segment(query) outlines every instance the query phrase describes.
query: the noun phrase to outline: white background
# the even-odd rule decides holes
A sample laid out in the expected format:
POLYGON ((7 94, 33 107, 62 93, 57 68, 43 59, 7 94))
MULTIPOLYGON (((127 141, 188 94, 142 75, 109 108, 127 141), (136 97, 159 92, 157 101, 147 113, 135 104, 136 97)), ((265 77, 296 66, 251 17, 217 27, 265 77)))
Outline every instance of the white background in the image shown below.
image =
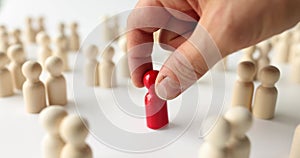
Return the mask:
MULTIPOLYGON (((136 2, 135 0, 55 0, 28 0, 24 1, 16 0, 7 0, 6 6, 4 5, 0 14, 0 23, 4 23, 10 28, 19 27, 23 28, 24 17, 28 15, 35 17, 42 15, 46 16, 47 22, 47 28, 51 33, 55 32, 57 22, 62 21, 70 22, 75 20, 80 22, 80 30, 83 36, 87 34, 99 21, 102 15, 117 13, 132 8, 136 2)), ((289 78, 289 66, 283 65, 279 67, 282 73, 282 77, 277 85, 279 90, 279 96, 277 106, 277 110, 275 118, 271 121, 255 120, 254 125, 249 134, 252 144, 251 158, 287 158, 289 154, 290 146, 295 128, 300 121, 300 117, 299 113, 300 109, 299 103, 300 91, 300 85, 290 83, 289 78)), ((24 110, 24 105, 21 93, 19 91, 15 96, 3 99, 0 99, 0 151, 1 157, 18 158, 18 157, 37 158, 41 157, 40 143, 45 133, 38 121, 38 116, 27 114, 24 110)), ((203 140, 199 139, 199 120, 196 119, 192 124, 191 128, 178 140, 174 143, 163 149, 151 153, 137 154, 124 153, 110 148, 100 143, 92 136, 88 137, 88 142, 93 149, 94 157, 119 158, 136 158, 140 157, 147 158, 154 157, 161 158, 169 157, 180 158, 184 157, 197 158, 198 150, 203 140)), ((241 57, 241 53, 236 55, 229 57, 229 70, 226 74, 226 91, 224 105, 228 105, 230 101, 232 86, 236 77, 235 73, 236 61, 241 57)), ((211 99, 211 82, 208 77, 199 83, 200 91, 199 99, 203 104, 199 103, 200 109, 208 106, 211 99)), ((68 83, 68 91, 69 103, 67 107, 71 114, 74 112, 75 103, 72 94, 72 73, 65 73, 68 83)), ((169 104, 171 118, 175 114, 178 107, 170 105, 177 105, 180 100, 178 99, 173 101, 169 104)), ((134 95, 132 99, 142 104, 141 100, 142 96, 134 95)), ((35 58, 34 52, 27 52, 30 57, 35 58)), ((108 92, 106 90, 98 89, 98 93, 108 92)), ((132 91, 140 91, 131 87, 132 91)), ((74 55, 72 55, 70 60, 74 60, 74 55)), ((45 73, 41 78, 45 80, 45 73)), ((180 105, 184 107, 190 105, 180 105)), ((97 128, 92 125, 91 128, 97 128)), ((108 105, 110 100, 107 100, 108 105)))

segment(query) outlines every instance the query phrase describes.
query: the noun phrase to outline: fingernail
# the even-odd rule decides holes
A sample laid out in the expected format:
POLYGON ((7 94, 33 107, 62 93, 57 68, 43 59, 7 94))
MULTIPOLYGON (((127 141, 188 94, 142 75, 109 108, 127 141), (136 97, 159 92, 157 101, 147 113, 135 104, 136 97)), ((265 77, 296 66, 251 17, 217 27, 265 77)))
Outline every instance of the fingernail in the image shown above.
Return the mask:
POLYGON ((163 79, 158 83, 157 84, 155 88, 156 93, 158 96, 159 97, 164 100, 168 100, 173 99, 178 96, 181 92, 181 90, 179 82, 175 81, 172 79, 168 77, 167 77, 163 79))

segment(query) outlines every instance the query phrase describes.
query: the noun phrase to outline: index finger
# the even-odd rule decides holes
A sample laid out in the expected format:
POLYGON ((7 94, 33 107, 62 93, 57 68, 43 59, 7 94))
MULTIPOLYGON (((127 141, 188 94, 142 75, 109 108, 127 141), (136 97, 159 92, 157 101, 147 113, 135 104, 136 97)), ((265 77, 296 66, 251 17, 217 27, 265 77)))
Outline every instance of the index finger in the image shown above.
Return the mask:
POLYGON ((138 87, 143 87, 143 75, 148 71, 152 69, 152 60, 151 55, 153 48, 153 33, 166 25, 170 17, 169 12, 163 8, 161 4, 157 1, 147 0, 143 0, 138 3, 136 7, 131 13, 128 18, 128 22, 127 26, 128 31, 127 34, 128 58, 129 66, 133 83, 138 87))

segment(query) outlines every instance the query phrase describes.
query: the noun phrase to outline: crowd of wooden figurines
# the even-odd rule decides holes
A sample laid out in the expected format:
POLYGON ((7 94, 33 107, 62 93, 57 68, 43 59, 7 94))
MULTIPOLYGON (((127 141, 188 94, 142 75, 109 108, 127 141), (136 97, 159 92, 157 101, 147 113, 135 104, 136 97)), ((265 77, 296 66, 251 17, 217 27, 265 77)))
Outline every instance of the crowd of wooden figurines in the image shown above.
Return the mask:
POLYGON ((36 25, 34 25, 33 18, 27 16, 24 27, 22 30, 18 28, 10 32, 4 25, 1 25, 0 30, 0 63, 1 68, 0 87, 0 97, 6 97, 11 96, 18 92, 22 91, 23 93, 26 111, 30 113, 38 113, 48 105, 66 105, 67 101, 66 80, 61 72, 69 70, 68 63, 68 52, 78 52, 80 45, 80 39, 77 31, 78 25, 76 22, 70 23, 70 34, 66 36, 64 23, 59 23, 57 35, 52 40, 46 30, 44 17, 38 17, 36 20, 36 25), (37 61, 31 59, 27 59, 26 47, 33 46, 31 45, 36 45, 36 55, 37 61), (47 71, 49 75, 44 84, 39 80, 42 71, 47 71))
POLYGON ((33 25, 33 18, 29 17, 25 21, 25 26, 22 30, 18 28, 10 32, 5 25, 0 25, 0 98, 9 97, 21 92, 23 96, 26 112, 33 114, 40 114, 40 121, 47 133, 42 142, 42 156, 45 158, 59 158, 82 157, 92 158, 93 157, 91 148, 85 142, 88 132, 87 120, 76 115, 68 115, 64 106, 68 103, 67 94, 67 85, 63 72, 70 70, 68 66, 68 52, 78 52, 80 45, 80 38, 77 31, 78 25, 75 21, 69 25, 70 33, 68 36, 65 32, 65 23, 59 23, 58 28, 58 33, 52 40, 47 33, 43 17, 36 18, 37 25, 33 25), (37 61, 31 59, 27 59, 26 48, 33 45, 36 46, 36 55, 37 61), (39 79, 42 71, 48 72, 48 77, 44 83, 39 79))
MULTIPOLYGON (((234 85, 230 109, 221 117, 212 130, 205 138, 205 142, 201 146, 199 155, 200 157, 219 158, 249 158, 251 151, 251 142, 246 133, 251 127, 254 117, 259 119, 270 120, 275 117, 275 113, 278 93, 278 91, 275 85, 280 78, 280 71, 275 65, 290 65, 289 74, 290 82, 300 85, 300 23, 297 26, 279 35, 275 36, 256 45, 247 48, 243 50, 244 54, 237 68, 237 79, 234 85), (255 89, 254 82, 258 82, 261 84, 255 89), (271 51, 273 59, 271 58, 271 51)), ((300 150, 299 146, 300 138, 300 124, 295 131, 289 158, 296 158, 300 157, 300 150)), ((227 57, 221 62, 216 64, 216 70, 227 70, 227 57)))
MULTIPOLYGON (((60 158, 81 157, 92 158, 93 156, 91 148, 85 142, 88 132, 88 127, 87 120, 76 115, 67 115, 67 109, 63 106, 68 104, 67 89, 67 82, 64 74, 71 71, 69 60, 69 55, 71 52, 75 53, 80 52, 80 37, 78 31, 78 23, 72 22, 68 27, 63 23, 59 23, 57 29, 57 33, 52 39, 47 32, 44 17, 38 17, 36 20, 31 17, 26 17, 24 28, 21 29, 17 28, 11 31, 4 25, 0 25, 0 98, 4 98, 12 96, 17 93, 21 93, 23 96, 26 112, 33 114, 40 114, 40 120, 47 133, 42 144, 42 153, 44 158, 60 158), (32 46, 36 48, 35 59, 27 59, 27 55, 26 48, 32 46), (39 79, 43 71, 47 72, 48 75, 44 83, 39 79), (65 33, 67 28, 69 29, 69 34, 65 33)), ((84 67, 87 86, 100 86, 106 88, 110 88, 114 86, 111 80, 115 65, 112 59, 115 53, 115 49, 111 46, 104 49, 101 58, 101 65, 97 60, 99 53, 97 45, 90 45, 84 52, 87 61, 84 67)), ((118 19, 108 20, 110 16, 104 16, 104 30, 103 37, 105 41, 113 41, 118 34, 118 19)), ((130 78, 126 52, 127 37, 123 36, 117 39, 118 43, 121 48, 123 56, 120 61, 120 71, 125 78, 130 78)))
MULTIPOLYGON (((79 52, 80 46, 80 39, 78 31, 78 25, 75 21, 69 25, 69 34, 66 33, 66 27, 64 23, 59 23, 57 29, 57 35, 52 38, 47 34, 44 17, 40 17, 36 19, 37 25, 33 25, 33 18, 29 17, 25 19, 25 26, 23 30, 19 29, 14 29, 10 34, 4 24, 0 26, 0 68, 1 72, 0 85, 0 97, 7 97, 11 96, 17 91, 23 91, 25 106, 29 113, 39 113, 47 105, 67 105, 66 81, 62 72, 68 72, 70 70, 69 56, 70 52, 79 52), (36 46, 36 61, 31 59, 29 61, 26 56, 26 47, 32 45, 36 46), (46 71, 50 74, 44 85, 39 79, 42 71, 46 71), (40 106, 31 106, 36 104, 40 106)), ((100 62, 97 61, 100 54, 97 45, 90 45, 82 51, 86 57, 86 64, 84 67, 86 82, 88 86, 100 86, 104 88, 110 88, 115 85, 113 77, 114 77, 115 64, 113 58, 115 54, 115 50, 113 46, 106 47, 102 52, 100 62)), ((108 20, 109 16, 104 16, 104 30, 103 37, 105 41, 116 41, 122 52, 122 56, 118 64, 119 74, 125 78, 130 78, 130 74, 127 59, 127 46, 126 36, 122 36, 118 38, 115 30, 119 30, 118 19, 108 20)))

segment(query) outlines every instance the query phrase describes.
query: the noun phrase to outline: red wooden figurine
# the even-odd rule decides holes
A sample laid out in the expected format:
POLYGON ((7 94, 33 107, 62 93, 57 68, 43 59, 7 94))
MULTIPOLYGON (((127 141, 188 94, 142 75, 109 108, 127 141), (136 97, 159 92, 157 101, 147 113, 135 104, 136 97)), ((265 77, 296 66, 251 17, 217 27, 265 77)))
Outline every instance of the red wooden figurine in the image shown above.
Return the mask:
POLYGON ((148 92, 145 97, 146 112, 147 126, 151 129, 159 129, 167 125, 169 122, 168 118, 167 101, 161 99, 156 95, 154 87, 155 81, 157 77, 159 71, 155 70, 149 70, 144 76, 143 81, 144 85, 148 88, 148 92))

